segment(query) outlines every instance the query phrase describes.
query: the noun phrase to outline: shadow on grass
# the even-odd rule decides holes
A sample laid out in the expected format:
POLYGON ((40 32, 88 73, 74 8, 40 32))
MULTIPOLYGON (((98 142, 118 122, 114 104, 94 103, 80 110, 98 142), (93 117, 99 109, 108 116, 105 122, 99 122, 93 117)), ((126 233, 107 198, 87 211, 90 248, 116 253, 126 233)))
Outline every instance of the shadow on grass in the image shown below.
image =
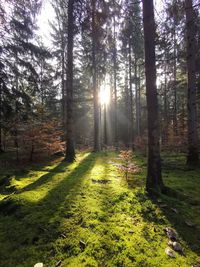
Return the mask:
POLYGON ((136 196, 142 207, 141 214, 145 221, 154 223, 164 228, 169 224, 176 230, 180 237, 191 250, 200 256, 200 200, 198 192, 199 192, 199 178, 200 168, 190 168, 185 165, 185 154, 172 154, 171 152, 168 154, 163 154, 164 159, 162 164, 164 181, 168 187, 167 191, 165 195, 161 195, 159 200, 152 199, 149 195, 141 191, 136 196), (159 208, 164 216, 159 216, 156 209, 159 208))
MULTIPOLYGON (((34 182, 24 187, 18 192, 19 194, 23 192, 30 191, 28 190, 33 190, 45 183, 52 179, 53 176, 58 173, 63 173, 63 175, 66 176, 68 175, 64 173, 67 169, 69 165, 64 161, 63 161, 60 163, 54 168, 50 170, 43 170, 48 173, 43 175, 38 179, 34 182)), ((39 171, 43 171, 42 169, 39 171)))
MULTIPOLYGON (((63 212, 63 208, 65 205, 65 212, 70 211, 69 201, 71 204, 81 189, 82 184, 86 174, 92 169, 95 163, 97 155, 93 154, 90 154, 84 158, 77 167, 68 174, 64 174, 60 181, 49 191, 46 196, 41 199, 41 201, 34 203, 19 199, 18 195, 15 195, 6 200, 1 202, 0 209, 0 226, 1 228, 0 243, 5 245, 5 251, 3 256, 0 251, 0 257, 7 257, 6 261, 11 262, 10 255, 16 250, 30 249, 34 244, 38 254, 39 247, 42 247, 51 243, 59 237, 58 229, 62 218, 61 214, 63 212)), ((46 183, 55 176, 55 171, 42 176, 40 179, 23 189, 24 192, 35 189, 39 186, 46 183)), ((68 164, 65 162, 61 162, 54 170, 54 171, 67 169, 68 164)), ((35 262, 34 253, 32 254, 31 264, 35 262)), ((19 262, 15 261, 15 266, 20 266, 20 258, 19 262)), ((46 256, 44 251, 42 255, 43 259, 46 256)), ((7 266, 12 266, 8 264, 7 266)))
MULTIPOLYGON (((84 176, 92 169, 94 165, 96 160, 96 156, 94 154, 90 154, 85 158, 83 159, 77 167, 68 174, 66 174, 66 177, 55 187, 48 192, 47 196, 38 203, 39 206, 47 206, 48 209, 49 207, 50 213, 54 213, 60 205, 64 202, 66 198, 69 194, 70 192, 70 202, 73 202, 73 197, 74 199, 81 188, 81 187, 83 180, 83 176, 84 176)), ((58 166, 55 168, 60 169, 58 170, 63 169, 67 167, 69 165, 65 162, 63 162, 58 166)), ((47 174, 43 179, 49 179, 49 176, 52 176, 52 172, 51 174, 47 174)), ((41 181, 38 182, 41 183, 41 181)))
POLYGON ((167 221, 169 222, 170 226, 174 228, 178 234, 181 240, 183 240, 189 248, 199 256, 200 256, 200 225, 196 224, 193 224, 196 216, 200 216, 199 211, 200 205, 200 201, 196 199, 191 196, 187 196, 178 190, 176 189, 168 188, 165 195, 161 195, 159 200, 154 199, 146 194, 138 194, 137 197, 138 201, 140 202, 142 207, 141 214, 145 221, 152 222, 162 226, 163 224, 163 231, 166 226, 167 221), (165 221, 162 216, 160 218, 157 214, 156 209, 154 205, 160 209, 164 215, 167 220, 165 221))

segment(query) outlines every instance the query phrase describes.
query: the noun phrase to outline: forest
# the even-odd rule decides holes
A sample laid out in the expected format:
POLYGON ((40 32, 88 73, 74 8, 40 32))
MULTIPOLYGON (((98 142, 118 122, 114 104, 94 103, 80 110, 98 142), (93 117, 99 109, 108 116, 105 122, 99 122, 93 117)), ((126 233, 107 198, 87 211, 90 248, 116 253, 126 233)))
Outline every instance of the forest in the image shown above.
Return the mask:
POLYGON ((200 128, 200 0, 0 0, 0 248, 0 267, 181 267, 200 267, 200 144, 199 140, 200 128))

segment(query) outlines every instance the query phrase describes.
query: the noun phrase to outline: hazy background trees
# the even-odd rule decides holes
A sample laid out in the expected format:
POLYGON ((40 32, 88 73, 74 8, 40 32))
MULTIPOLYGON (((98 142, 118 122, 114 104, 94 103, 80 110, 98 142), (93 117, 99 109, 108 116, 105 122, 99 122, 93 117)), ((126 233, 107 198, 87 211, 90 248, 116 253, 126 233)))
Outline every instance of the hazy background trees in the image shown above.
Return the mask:
MULTIPOLYGON (((73 141, 75 147, 93 147, 96 152, 108 146, 112 146, 116 148, 128 147, 132 149, 141 149, 146 155, 147 147, 147 111, 145 85, 144 39, 142 3, 134 0, 122 1, 115 0, 111 1, 98 0, 84 1, 74 1, 73 28, 69 24, 69 1, 65 0, 50 1, 55 15, 49 23, 51 27, 51 40, 48 40, 48 45, 43 42, 38 29, 37 19, 44 5, 43 1, 27 1, 26 6, 22 0, 16 3, 10 0, 0 6, 1 13, 0 46, 0 151, 14 151, 18 159, 26 156, 27 149, 23 141, 23 135, 29 136, 26 132, 29 124, 37 128, 38 123, 47 124, 55 120, 55 132, 59 133, 56 140, 60 142, 59 150, 65 151, 64 142, 69 134, 69 110, 73 110, 73 122, 70 123, 74 128, 73 141), (109 104, 102 105, 99 100, 99 92, 103 89, 110 95, 109 104), (73 62, 71 72, 68 64, 73 52, 73 62), (70 46, 69 31, 73 36, 73 46, 70 46), (69 91, 73 88, 73 101, 69 96, 69 91), (73 70, 73 81, 69 82, 72 77, 73 70), (107 135, 105 139, 105 126, 107 135), (106 118, 104 112, 106 108, 106 118)), ((155 40, 158 104, 159 113, 161 149, 175 149, 179 151, 187 152, 189 132, 187 124, 190 111, 187 107, 188 100, 187 87, 189 68, 187 54, 193 50, 196 55, 193 64, 195 68, 195 78, 193 95, 198 95, 195 101, 197 118, 192 123, 195 128, 197 137, 199 130, 199 121, 200 99, 199 95, 200 73, 199 61, 200 55, 199 43, 200 26, 199 2, 195 1, 186 9, 186 1, 180 0, 166 1, 160 6, 154 6, 156 32, 155 40), (189 28, 186 22, 186 14, 189 9, 192 18, 193 26, 189 28), (192 30, 194 48, 187 48, 188 37, 192 30)), ((30 144, 29 151, 33 148, 30 144)))

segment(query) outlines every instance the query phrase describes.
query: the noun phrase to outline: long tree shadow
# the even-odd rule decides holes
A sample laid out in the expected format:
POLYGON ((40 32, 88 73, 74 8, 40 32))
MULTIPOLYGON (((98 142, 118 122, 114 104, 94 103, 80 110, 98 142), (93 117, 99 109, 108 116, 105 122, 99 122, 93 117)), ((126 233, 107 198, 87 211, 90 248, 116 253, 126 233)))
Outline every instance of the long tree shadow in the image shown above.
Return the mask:
POLYGON ((54 175, 60 173, 66 176, 67 174, 65 172, 68 168, 69 164, 67 164, 64 160, 60 163, 54 168, 49 171, 47 171, 47 173, 43 175, 38 179, 35 181, 24 187, 16 193, 18 193, 19 194, 23 192, 31 190, 35 190, 38 187, 47 182, 51 180, 54 175))
MULTIPOLYGON (((90 154, 85 158, 83 159, 77 167, 68 174, 64 173, 62 178, 40 201, 35 203, 27 201, 20 202, 17 196, 4 201, 4 207, 1 207, 0 225, 4 234, 0 238, 0 243, 4 243, 8 250, 5 255, 0 255, 0 259, 7 256, 7 261, 10 261, 9 254, 18 249, 28 249, 33 245, 38 252, 39 247, 47 244, 45 243, 50 243, 57 239, 59 235, 58 230, 60 222, 60 216, 62 212, 66 212, 63 216, 69 216, 70 209, 73 204, 77 194, 82 188, 83 181, 86 177, 86 174, 90 172, 94 165, 98 155, 94 154, 90 154)), ((45 175, 37 181, 24 189, 24 191, 36 189, 41 185, 53 178, 56 173, 52 172, 45 175)), ((62 161, 53 171, 64 169, 69 165, 62 161)), ((31 264, 35 262, 33 251, 32 254, 31 264)), ((46 256, 41 253, 42 257, 46 256)), ((15 266, 21 266, 20 265, 15 264, 15 266)))
MULTIPOLYGON (((82 183, 83 183, 83 178, 86 174, 90 172, 94 165, 96 160, 96 156, 93 154, 91 154, 85 158, 81 162, 72 172, 67 175, 65 179, 61 179, 63 180, 54 188, 48 192, 47 196, 40 201, 37 205, 38 206, 42 208, 40 209, 44 209, 43 205, 44 206, 48 207, 50 214, 51 214, 55 213, 59 206, 61 206, 66 199, 69 203, 68 196, 70 193, 70 202, 73 202, 73 200, 76 196, 79 191, 80 191, 82 183)), ((66 163, 61 163, 61 167, 64 164, 63 169, 65 165, 66 167, 66 163)))
POLYGON ((185 164, 185 155, 177 154, 173 156, 170 152, 169 156, 164 154, 163 171, 164 182, 169 186, 165 195, 161 195, 158 201, 142 191, 138 192, 137 198, 141 205, 141 215, 145 221, 154 223, 164 229, 166 225, 171 226, 176 230, 181 240, 183 240, 188 248, 200 256, 200 226, 199 222, 200 214, 200 200, 198 192, 199 192, 199 168, 194 169, 192 168, 188 168, 185 164), (164 216, 158 216, 158 210, 160 210, 164 216))
POLYGON ((199 201, 191 197, 188 197, 180 191, 169 188, 167 194, 161 195, 159 201, 151 197, 146 194, 140 193, 137 196, 138 201, 140 202, 142 207, 141 214, 144 220, 162 226, 163 226, 163 231, 167 225, 175 229, 178 234, 179 238, 185 242, 187 247, 200 256, 200 225, 196 224, 193 224, 196 214, 199 213, 199 201), (161 210, 166 220, 163 220, 163 216, 159 217, 157 212, 157 208, 161 210), (166 225, 168 221, 170 224, 166 225))

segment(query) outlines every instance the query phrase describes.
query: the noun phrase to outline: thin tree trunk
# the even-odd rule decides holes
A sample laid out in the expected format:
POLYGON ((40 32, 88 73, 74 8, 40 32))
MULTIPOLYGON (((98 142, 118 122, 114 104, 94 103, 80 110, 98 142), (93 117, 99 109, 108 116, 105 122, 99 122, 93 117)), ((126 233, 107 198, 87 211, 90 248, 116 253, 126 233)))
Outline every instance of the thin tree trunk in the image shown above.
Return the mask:
POLYGON ((177 81, 177 59, 176 61, 177 53, 177 44, 176 35, 176 31, 175 20, 174 23, 174 49, 173 53, 174 58, 173 65, 173 82, 174 98, 174 102, 173 119, 173 128, 175 136, 177 136, 178 132, 177 126, 178 128, 177 121, 177 85, 176 87, 177 81))
MULTIPOLYGON (((15 109, 16 117, 15 124, 15 128, 14 132, 15 132, 14 140, 16 151, 16 160, 18 164, 19 160, 19 150, 18 133, 19 116, 18 102, 16 98, 15 103, 15 109)), ((15 84, 17 92, 19 91, 19 83, 18 66, 18 54, 16 51, 15 58, 15 66, 17 69, 17 73, 15 75, 15 84)))
POLYGON ((130 100, 129 94, 128 77, 128 65, 127 54, 126 52, 125 67, 125 112, 127 120, 127 124, 125 125, 127 125, 125 133, 125 144, 127 149, 129 147, 130 137, 130 113, 129 109, 130 110, 129 106, 130 106, 129 100, 130 100))
POLYGON ((163 143, 166 144, 168 140, 168 122, 167 107, 167 63, 165 60, 164 71, 165 72, 164 75, 165 75, 164 78, 164 120, 163 135, 164 138, 163 143))
MULTIPOLYGON (((65 43, 64 32, 66 32, 65 26, 64 23, 63 18, 59 11, 59 2, 55 1, 55 11, 57 19, 59 31, 61 42, 61 47, 60 45, 61 51, 61 92, 62 96, 61 105, 61 113, 63 130, 65 131, 66 129, 66 91, 65 87, 66 83, 65 77, 66 73, 65 64, 65 43)), ((64 10, 64 6, 62 5, 61 4, 61 9, 64 10)), ((65 139, 66 137, 66 132, 64 137, 65 139)))
POLYGON ((198 144, 197 123, 196 100, 196 87, 195 58, 195 36, 194 13, 192 0, 185 0, 186 16, 187 41, 187 65, 188 87, 188 101, 187 105, 188 109, 188 145, 187 164, 191 165, 198 164, 199 159, 198 150, 198 144))
POLYGON ((33 160, 34 148, 34 144, 33 141, 31 145, 30 158, 29 159, 31 163, 33 160))
POLYGON ((106 149, 108 144, 107 131, 107 107, 105 103, 104 105, 104 141, 105 149, 106 149))
POLYGON ((156 81, 156 76, 155 53, 155 30, 154 11, 153 0, 143 0, 143 20, 144 30, 145 52, 145 63, 146 85, 147 106, 148 116, 148 164, 146 184, 146 189, 149 193, 158 192, 162 191, 164 187, 161 174, 160 144, 159 143, 159 129, 158 106, 157 96, 156 81))
POLYGON ((66 90, 67 90, 66 94, 67 98, 67 111, 66 126, 67 130, 66 139, 66 160, 69 162, 73 162, 75 159, 74 137, 74 132, 73 111, 73 61, 73 51, 74 39, 73 41, 74 29, 74 0, 69 0, 68 5, 68 36, 67 57, 67 86, 66 90))
POLYGON ((65 91, 66 93, 65 86, 65 58, 64 45, 64 41, 62 36, 61 54, 62 54, 61 64, 62 66, 61 65, 62 71, 61 69, 62 75, 61 73, 62 85, 62 120, 63 128, 65 131, 66 127, 66 95, 65 91))
POLYGON ((2 144, 2 89, 3 85, 1 81, 0 82, 0 153, 4 152, 2 144))
POLYGON ((136 54, 135 57, 134 69, 135 75, 135 99, 136 115, 135 119, 136 123, 136 135, 139 136, 139 105, 138 100, 139 102, 138 90, 139 92, 138 87, 138 78, 137 67, 137 63, 136 54))
POLYGON ((132 149, 134 149, 133 134, 133 100, 132 83, 132 64, 131 47, 131 41, 129 38, 129 44, 128 48, 129 52, 129 86, 130 102, 130 131, 130 145, 132 149))
MULTIPOLYGON (((114 136, 114 140, 116 151, 118 148, 118 135, 117 114, 117 82, 117 57, 116 40, 116 26, 115 13, 114 16, 114 53, 113 58, 114 64, 113 68, 114 66, 114 131, 115 131, 114 136)), ((115 4, 115 0, 114 3, 115 4)), ((114 6, 115 9, 115 5, 114 6)))
POLYGON ((92 71, 93 71, 92 75, 93 91, 94 111, 94 152, 97 152, 101 150, 100 141, 100 128, 99 121, 100 123, 99 104, 98 96, 97 81, 97 75, 96 56, 96 37, 97 39, 96 32, 96 0, 92 0, 92 71))
POLYGON ((141 79, 140 77, 141 73, 141 69, 139 65, 139 72, 138 87, 138 136, 141 136, 141 79))

